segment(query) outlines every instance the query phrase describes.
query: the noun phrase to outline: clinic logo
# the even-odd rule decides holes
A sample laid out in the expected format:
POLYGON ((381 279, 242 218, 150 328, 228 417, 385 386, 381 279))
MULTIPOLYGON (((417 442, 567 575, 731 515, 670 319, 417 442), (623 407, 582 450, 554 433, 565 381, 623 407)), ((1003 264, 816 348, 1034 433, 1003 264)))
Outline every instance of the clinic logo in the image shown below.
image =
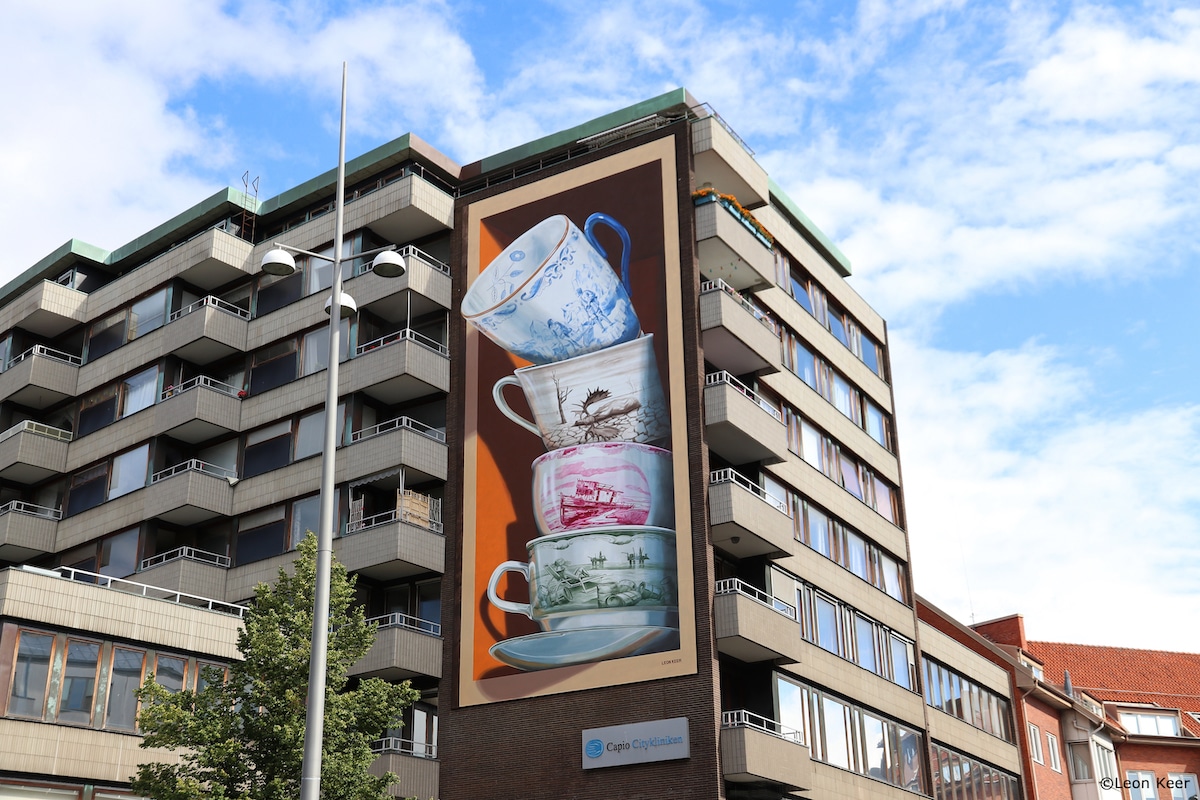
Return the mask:
POLYGON ((592 739, 587 742, 585 748, 585 754, 590 758, 598 758, 604 753, 604 743, 598 739, 592 739))

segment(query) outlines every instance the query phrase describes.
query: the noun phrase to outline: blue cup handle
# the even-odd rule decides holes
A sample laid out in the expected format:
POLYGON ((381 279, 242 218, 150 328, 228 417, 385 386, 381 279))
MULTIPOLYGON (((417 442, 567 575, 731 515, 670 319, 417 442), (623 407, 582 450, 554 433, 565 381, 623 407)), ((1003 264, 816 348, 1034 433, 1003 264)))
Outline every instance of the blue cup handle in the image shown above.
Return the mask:
POLYGON ((603 213, 594 213, 586 219, 584 230, 585 236, 602 257, 607 258, 607 253, 594 236, 593 229, 597 223, 605 224, 614 230, 621 239, 623 247, 621 258, 621 279, 627 294, 632 294, 630 286, 629 267, 631 240, 625 228, 613 218, 603 213))

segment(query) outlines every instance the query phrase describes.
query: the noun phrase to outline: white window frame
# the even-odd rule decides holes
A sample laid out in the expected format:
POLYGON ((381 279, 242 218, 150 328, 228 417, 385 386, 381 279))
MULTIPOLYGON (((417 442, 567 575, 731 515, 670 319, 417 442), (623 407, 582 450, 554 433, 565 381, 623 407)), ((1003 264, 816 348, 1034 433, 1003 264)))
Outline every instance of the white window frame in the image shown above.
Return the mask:
POLYGON ((1047 748, 1049 756, 1049 764, 1052 770, 1062 773, 1058 740, 1056 736, 1050 732, 1046 732, 1047 748))
POLYGON ((1045 764, 1044 759, 1041 742, 1041 733, 1039 727, 1032 723, 1028 723, 1028 738, 1030 745, 1030 754, 1033 761, 1039 764, 1045 764))
POLYGON ((1125 775, 1131 800, 1159 800, 1156 791, 1156 777, 1154 772, 1147 771, 1127 770, 1125 775))
POLYGON ((1197 790, 1200 785, 1197 781, 1197 775, 1194 773, 1168 773, 1168 780, 1171 785, 1170 791, 1172 800, 1189 800, 1197 795, 1197 790), (1189 783, 1192 790, 1192 794, 1184 794, 1188 786, 1178 786, 1178 782, 1185 782, 1189 783))

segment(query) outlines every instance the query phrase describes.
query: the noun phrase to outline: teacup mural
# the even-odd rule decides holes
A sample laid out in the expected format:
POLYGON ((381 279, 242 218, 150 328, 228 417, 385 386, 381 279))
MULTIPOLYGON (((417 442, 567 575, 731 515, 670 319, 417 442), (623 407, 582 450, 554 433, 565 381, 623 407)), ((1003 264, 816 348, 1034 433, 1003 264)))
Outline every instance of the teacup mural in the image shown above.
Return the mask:
POLYGON ((629 237, 624 227, 610 216, 598 213, 589 216, 582 231, 565 215, 550 216, 520 236, 487 266, 468 290, 461 304, 462 316, 501 347, 537 365, 559 361, 634 339, 640 334, 640 325, 629 296, 629 237), (620 277, 613 271, 592 231, 600 223, 615 230, 623 242, 620 277))
POLYGON ((548 450, 591 442, 614 441, 654 442, 666 439, 670 432, 669 418, 653 347, 653 334, 647 334, 634 340, 570 359, 516 370, 514 375, 502 378, 493 386, 493 397, 500 411, 513 422, 541 437, 548 450), (511 409, 503 391, 506 386, 520 386, 533 415, 532 422, 511 409))
POLYGON ((529 561, 505 560, 492 570, 485 595, 492 607, 536 621, 541 631, 502 638, 487 651, 499 662, 521 670, 539 670, 675 649, 679 646, 678 573, 675 523, 674 460, 670 449, 670 415, 656 356, 654 333, 643 333, 630 291, 629 264, 633 244, 624 226, 608 214, 592 213, 580 229, 565 214, 547 217, 522 233, 490 261, 467 290, 462 303, 462 316, 495 344, 531 364, 497 379, 491 389, 496 408, 517 426, 535 435, 547 452, 532 459, 531 511, 536 528, 527 544, 529 561), (620 267, 615 270, 595 236, 596 225, 608 227, 621 239, 620 267), (513 408, 518 395, 511 387, 520 387, 531 418, 513 408), (515 599, 527 591, 528 603, 515 599))
POLYGON ((674 530, 641 526, 616 526, 607 528, 535 538, 528 543, 529 561, 506 561, 495 568, 487 589, 488 601, 505 612, 523 615, 537 622, 544 632, 498 642, 490 650, 497 659, 522 669, 542 669, 649 652, 678 644, 678 578, 674 530), (528 583, 528 604, 499 597, 499 579, 509 572, 521 574, 528 583))

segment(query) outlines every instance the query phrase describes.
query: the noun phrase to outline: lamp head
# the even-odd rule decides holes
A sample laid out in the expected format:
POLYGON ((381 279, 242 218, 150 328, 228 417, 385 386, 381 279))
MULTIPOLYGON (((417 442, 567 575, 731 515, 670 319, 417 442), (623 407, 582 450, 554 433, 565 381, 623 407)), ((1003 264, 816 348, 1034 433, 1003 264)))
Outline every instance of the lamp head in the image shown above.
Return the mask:
POLYGON ((403 257, 393 249, 378 253, 374 258, 372 264, 372 271, 376 274, 386 278, 396 278, 405 275, 406 268, 403 257))
POLYGON ((289 276, 295 273, 296 265, 294 257, 288 252, 280 248, 275 248, 267 252, 263 257, 261 263, 261 270, 268 274, 279 276, 289 276))
MULTIPOLYGON (((356 301, 348 294, 343 291, 340 295, 340 319, 349 319, 355 316, 358 311, 356 301)), ((331 314, 332 297, 328 297, 326 301, 324 308, 326 314, 331 314)))

